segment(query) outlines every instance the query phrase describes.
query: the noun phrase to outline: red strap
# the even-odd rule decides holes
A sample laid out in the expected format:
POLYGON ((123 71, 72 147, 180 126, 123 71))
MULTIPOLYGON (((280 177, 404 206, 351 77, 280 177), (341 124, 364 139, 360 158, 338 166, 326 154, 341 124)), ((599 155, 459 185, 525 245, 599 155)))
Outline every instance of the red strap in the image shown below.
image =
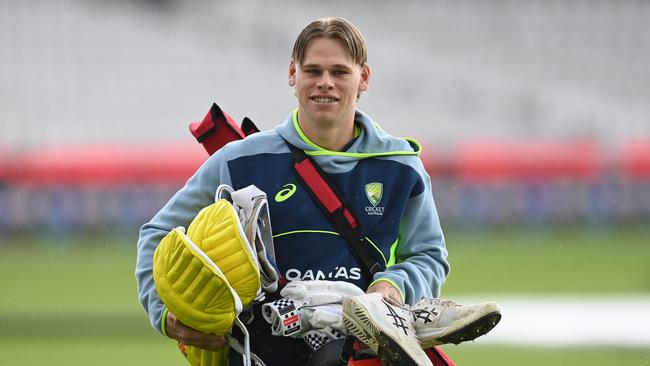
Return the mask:
POLYGON ((348 210, 344 208, 343 214, 344 216, 354 229, 355 227, 356 229, 357 225, 356 221, 352 215, 348 210))
MULTIPOLYGON (((436 347, 424 350, 429 359, 432 361, 433 366, 457 366, 438 346, 434 346, 436 347)), ((355 360, 350 356, 347 366, 381 366, 382 364, 380 358, 375 358, 360 360, 355 360)))
MULTIPOLYGON (((311 190, 315 193, 317 197, 325 207, 330 214, 344 206, 335 193, 314 167, 309 159, 306 159, 298 163, 295 163, 295 169, 305 181, 311 190)), ((347 220, 353 228, 357 228, 357 222, 349 211, 346 208, 343 213, 347 220)))
POLYGON ((427 349, 426 348, 425 352, 431 361, 434 366, 457 366, 442 350, 439 346, 434 346, 433 348, 427 349))
POLYGON ((348 366, 382 366, 382 361, 378 358, 367 359, 361 360, 353 360, 351 356, 350 358, 347 365, 348 366))

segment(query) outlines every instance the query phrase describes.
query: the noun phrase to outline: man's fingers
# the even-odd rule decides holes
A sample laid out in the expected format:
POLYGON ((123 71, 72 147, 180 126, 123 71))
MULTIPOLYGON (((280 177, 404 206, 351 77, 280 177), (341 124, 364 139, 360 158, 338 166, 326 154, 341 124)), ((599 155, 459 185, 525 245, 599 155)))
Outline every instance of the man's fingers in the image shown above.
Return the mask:
POLYGON ((167 335, 171 338, 177 340, 180 344, 197 347, 202 349, 211 350, 218 350, 228 345, 228 341, 226 337, 212 334, 207 334, 189 327, 176 318, 171 312, 169 312, 166 319, 166 327, 167 335))
POLYGON ((211 350, 217 350, 222 348, 227 345, 228 342, 225 336, 219 336, 211 334, 206 334, 183 325, 184 329, 179 332, 179 336, 176 340, 183 344, 197 347, 202 349, 211 350))
POLYGON ((380 281, 371 286, 367 291, 367 293, 377 292, 382 294, 383 297, 390 302, 400 305, 404 304, 402 299, 400 291, 396 287, 389 283, 385 281, 380 281))

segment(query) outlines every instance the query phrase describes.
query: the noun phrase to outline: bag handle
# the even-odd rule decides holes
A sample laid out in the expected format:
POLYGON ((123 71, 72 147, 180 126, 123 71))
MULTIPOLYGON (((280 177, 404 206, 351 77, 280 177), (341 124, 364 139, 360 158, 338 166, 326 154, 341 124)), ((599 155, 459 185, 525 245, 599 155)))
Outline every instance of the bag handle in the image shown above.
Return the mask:
POLYGON ((251 120, 245 117, 240 128, 234 120, 214 102, 210 109, 201 122, 192 122, 189 126, 190 131, 199 143, 201 143, 210 156, 222 147, 229 142, 242 139, 251 134, 258 132, 260 131, 251 120))

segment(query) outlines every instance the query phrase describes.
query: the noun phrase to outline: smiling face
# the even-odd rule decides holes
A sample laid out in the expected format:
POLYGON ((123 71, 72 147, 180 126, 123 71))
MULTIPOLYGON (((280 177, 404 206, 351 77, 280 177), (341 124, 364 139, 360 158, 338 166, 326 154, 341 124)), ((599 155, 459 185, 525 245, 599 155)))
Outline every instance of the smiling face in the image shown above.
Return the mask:
POLYGON ((357 99, 359 93, 368 89, 370 70, 367 64, 361 65, 356 64, 345 46, 344 42, 335 38, 327 38, 319 37, 310 41, 305 50, 302 64, 298 64, 292 59, 289 66, 289 85, 294 87, 299 106, 298 111, 298 117, 301 124, 312 126, 320 125, 339 126, 348 124, 352 128, 357 99))

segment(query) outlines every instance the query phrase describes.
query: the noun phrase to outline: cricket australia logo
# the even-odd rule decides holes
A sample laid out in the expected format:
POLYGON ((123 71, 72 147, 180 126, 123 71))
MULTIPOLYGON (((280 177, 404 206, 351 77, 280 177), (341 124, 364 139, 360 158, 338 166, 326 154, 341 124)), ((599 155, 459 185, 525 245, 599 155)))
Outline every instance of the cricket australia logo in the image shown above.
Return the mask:
POLYGON ((383 183, 373 182, 365 185, 365 192, 368 199, 372 206, 366 206, 365 210, 368 215, 383 215, 384 210, 384 206, 378 206, 382 198, 383 194, 383 183))

